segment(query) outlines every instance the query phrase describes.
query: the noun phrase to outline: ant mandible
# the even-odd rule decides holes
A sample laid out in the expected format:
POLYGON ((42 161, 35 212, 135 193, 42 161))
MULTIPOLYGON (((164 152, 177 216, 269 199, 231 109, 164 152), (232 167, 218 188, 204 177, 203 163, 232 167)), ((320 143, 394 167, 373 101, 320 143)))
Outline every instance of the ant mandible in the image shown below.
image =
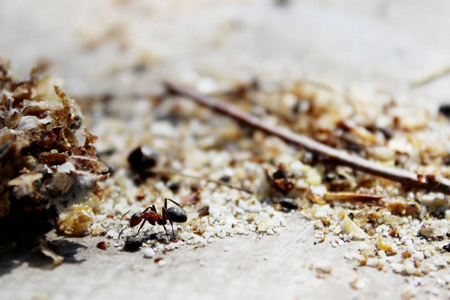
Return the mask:
MULTIPOLYGON (((157 224, 163 226, 166 233, 168 239, 170 240, 168 232, 165 226, 168 220, 171 225, 172 229, 172 236, 174 236, 173 222, 182 223, 187 222, 187 214, 181 207, 178 203, 168 198, 165 198, 164 206, 161 210, 161 215, 157 211, 155 205, 150 206, 146 208, 143 212, 133 214, 129 222, 129 227, 134 227, 142 223, 136 235, 137 236, 147 220, 152 226, 157 224), (167 202, 168 200, 178 206, 167 208, 167 202)), ((125 227, 120 233, 117 240, 120 240, 120 236, 127 227, 125 227)))

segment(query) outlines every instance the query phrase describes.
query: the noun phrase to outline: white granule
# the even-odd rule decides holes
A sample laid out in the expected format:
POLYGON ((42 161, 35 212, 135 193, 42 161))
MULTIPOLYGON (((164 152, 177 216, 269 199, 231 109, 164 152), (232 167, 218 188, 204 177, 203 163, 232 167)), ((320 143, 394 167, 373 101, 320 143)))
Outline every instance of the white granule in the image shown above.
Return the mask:
POLYGON ((72 163, 68 162, 67 162, 63 164, 59 166, 58 165, 57 172, 62 173, 71 173, 71 172, 76 170, 74 165, 72 163))
POLYGON ((117 239, 119 234, 116 230, 111 230, 113 229, 109 230, 106 234, 107 239, 108 238, 117 239))
POLYGON ((262 232, 266 232, 269 230, 273 229, 274 225, 275 226, 274 222, 267 213, 260 213, 255 220, 256 226, 257 224, 258 231, 262 232))
POLYGON ((411 261, 406 261, 404 264, 404 270, 407 275, 412 275, 414 273, 415 269, 414 263, 411 261))
POLYGON ((355 289, 362 289, 368 286, 369 282, 369 280, 365 279, 358 278, 351 282, 351 287, 355 289))
POLYGON ((163 259, 162 259, 157 262, 157 263, 159 267, 162 267, 166 265, 168 263, 163 259))
POLYGON ((304 164, 298 160, 297 160, 290 164, 289 168, 290 172, 296 176, 301 176, 308 170, 304 164))
POLYGON ((145 258, 150 258, 154 257, 154 256, 156 253, 152 248, 148 247, 144 249, 143 254, 145 258))
POLYGON ((419 261, 423 261, 424 257, 424 256, 423 252, 419 251, 418 251, 414 253, 413 256, 414 259, 419 261))
POLYGON ((327 188, 325 186, 321 185, 314 185, 310 187, 311 191, 311 193, 321 196, 322 196, 327 192, 327 188))

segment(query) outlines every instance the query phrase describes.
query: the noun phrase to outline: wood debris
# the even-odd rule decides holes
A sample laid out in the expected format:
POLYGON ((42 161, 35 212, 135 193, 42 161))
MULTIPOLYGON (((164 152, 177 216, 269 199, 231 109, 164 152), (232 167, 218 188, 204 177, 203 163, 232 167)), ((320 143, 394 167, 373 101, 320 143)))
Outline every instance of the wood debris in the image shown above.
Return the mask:
POLYGON ((36 72, 32 71, 28 80, 18 81, 13 76, 7 60, 0 59, 0 218, 8 216, 14 206, 17 214, 35 211, 45 211, 54 206, 61 210, 75 202, 86 200, 91 193, 99 193, 101 189, 98 184, 108 177, 106 168, 100 164, 96 156, 96 150, 92 145, 98 137, 90 134, 85 127, 80 134, 86 137, 84 145, 79 142, 77 135, 82 129, 82 116, 78 105, 57 86, 53 86, 53 80, 49 77, 38 78, 36 72))

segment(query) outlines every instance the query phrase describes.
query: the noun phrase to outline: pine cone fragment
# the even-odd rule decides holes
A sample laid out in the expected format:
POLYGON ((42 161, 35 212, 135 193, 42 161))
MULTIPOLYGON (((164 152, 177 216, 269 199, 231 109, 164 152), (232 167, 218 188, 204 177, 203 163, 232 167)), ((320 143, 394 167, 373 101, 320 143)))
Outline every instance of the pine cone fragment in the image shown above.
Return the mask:
POLYGON ((96 193, 100 191, 98 183, 108 177, 106 168, 100 164, 96 155, 96 150, 91 144, 96 141, 96 136, 92 135, 85 129, 81 133, 82 116, 79 108, 75 101, 62 92, 58 86, 53 86, 51 77, 47 76, 39 79, 35 71, 31 70, 30 79, 25 81, 16 81, 12 74, 8 61, 0 58, 0 218, 6 217, 14 210, 21 212, 27 212, 48 210, 50 206, 55 206, 59 209, 86 198, 92 192, 96 193), (85 136, 84 145, 80 144, 77 135, 85 136))

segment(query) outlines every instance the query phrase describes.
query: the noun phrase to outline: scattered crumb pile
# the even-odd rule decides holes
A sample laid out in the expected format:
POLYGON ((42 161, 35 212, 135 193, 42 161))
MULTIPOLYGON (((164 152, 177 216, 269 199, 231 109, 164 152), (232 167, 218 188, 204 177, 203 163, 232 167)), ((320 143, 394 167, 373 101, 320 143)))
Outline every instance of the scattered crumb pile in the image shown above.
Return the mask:
MULTIPOLYGON (((85 144, 79 144, 79 130, 82 124, 82 116, 76 103, 62 92, 59 87, 53 85, 53 80, 49 77, 38 79, 36 72, 31 72, 29 81, 16 81, 7 61, 0 59, 0 213, 0 218, 7 217, 12 211, 16 213, 49 210, 53 205, 58 208, 66 207, 76 201, 85 200, 91 196, 90 192, 98 192, 100 189, 97 183, 107 178, 107 169, 101 166, 96 156, 96 149, 91 145, 97 138, 84 129, 81 135, 85 136, 85 144)), ((77 207, 67 216, 85 221, 73 226, 64 222, 65 216, 60 221, 60 229, 67 234, 82 234, 94 217, 91 209, 77 207)))
MULTIPOLYGON (((318 157, 289 145, 277 138, 240 126, 231 119, 220 116, 187 100, 170 96, 145 99, 130 99, 116 98, 96 102, 89 113, 90 118, 103 121, 92 124, 93 132, 100 137, 100 158, 115 169, 113 176, 106 181, 107 188, 98 210, 97 221, 92 228, 92 233, 117 239, 119 231, 129 222, 129 216, 120 219, 127 211, 140 212, 153 203, 159 210, 163 205, 164 198, 171 198, 184 207, 189 217, 186 223, 176 224, 178 242, 164 244, 156 241, 166 237, 162 226, 145 225, 140 234, 144 238, 145 253, 171 250, 184 244, 205 245, 214 238, 255 233, 275 234, 286 224, 286 212, 312 220, 315 226, 315 235, 319 242, 330 242, 333 247, 356 240, 361 244, 360 251, 345 256, 354 263, 408 275, 425 276, 448 266, 450 260, 449 245, 449 198, 443 194, 414 190, 389 181, 343 167, 322 163, 318 157), (147 147, 149 168, 136 167, 128 157, 140 147, 147 147), (128 105, 123 105, 123 101, 133 101, 128 105)), ((421 174, 432 174, 450 178, 449 155, 450 128, 447 119, 430 108, 397 104, 390 95, 363 90, 344 90, 311 82, 286 83, 282 85, 260 82, 253 83, 224 91, 216 85, 215 95, 272 124, 282 125, 333 147, 355 153, 365 158, 384 165, 393 166, 421 174)), ((137 228, 127 228, 123 234, 124 238, 137 232, 137 228)), ((450 278, 442 278, 443 285, 448 285, 450 278)))
MULTIPOLYGON (((147 98, 106 97, 100 101, 92 101, 85 108, 88 125, 99 138, 98 154, 91 144, 97 139, 85 130, 82 134, 86 137, 84 146, 78 144, 77 130, 81 127, 81 115, 75 103, 45 78, 38 80, 33 74, 28 82, 14 82, 6 63, 2 60, 0 69, 1 103, 0 155, 1 159, 0 216, 7 216, 13 203, 18 203, 26 210, 46 208, 49 202, 66 204, 73 198, 91 199, 62 214, 59 229, 67 234, 80 235, 88 229, 93 235, 105 235, 121 247, 118 234, 128 224, 130 215, 154 205, 160 213, 166 198, 174 199, 188 213, 187 223, 174 223, 176 242, 165 243, 166 233, 162 226, 145 224, 137 239, 128 239, 140 226, 124 229, 122 237, 128 240, 129 250, 138 250, 142 245, 144 256, 148 257, 186 245, 204 246, 214 239, 237 235, 274 234, 287 225, 286 214, 311 220, 318 243, 326 242, 335 247, 357 240, 359 251, 344 255, 352 264, 421 277, 426 275, 435 276, 450 264, 450 219, 449 196, 410 188, 345 167, 328 164, 306 151, 294 147, 275 137, 241 126, 234 121, 184 99, 167 95, 147 98), (99 190, 97 183, 104 180, 103 194, 95 196, 91 193, 99 190), (107 179, 106 171, 96 157, 110 168, 111 177, 107 179)), ((371 161, 421 174, 450 178, 450 127, 446 117, 432 108, 399 104, 388 94, 364 90, 345 90, 308 81, 279 84, 257 81, 225 89, 210 80, 208 90, 224 101, 240 107, 270 124, 281 125, 335 148, 355 153, 371 161)), ((449 275, 437 277, 439 287, 450 286, 449 275)), ((99 248, 106 248, 109 243, 105 242, 99 248)), ((165 226, 171 234, 171 225, 165 226)))

